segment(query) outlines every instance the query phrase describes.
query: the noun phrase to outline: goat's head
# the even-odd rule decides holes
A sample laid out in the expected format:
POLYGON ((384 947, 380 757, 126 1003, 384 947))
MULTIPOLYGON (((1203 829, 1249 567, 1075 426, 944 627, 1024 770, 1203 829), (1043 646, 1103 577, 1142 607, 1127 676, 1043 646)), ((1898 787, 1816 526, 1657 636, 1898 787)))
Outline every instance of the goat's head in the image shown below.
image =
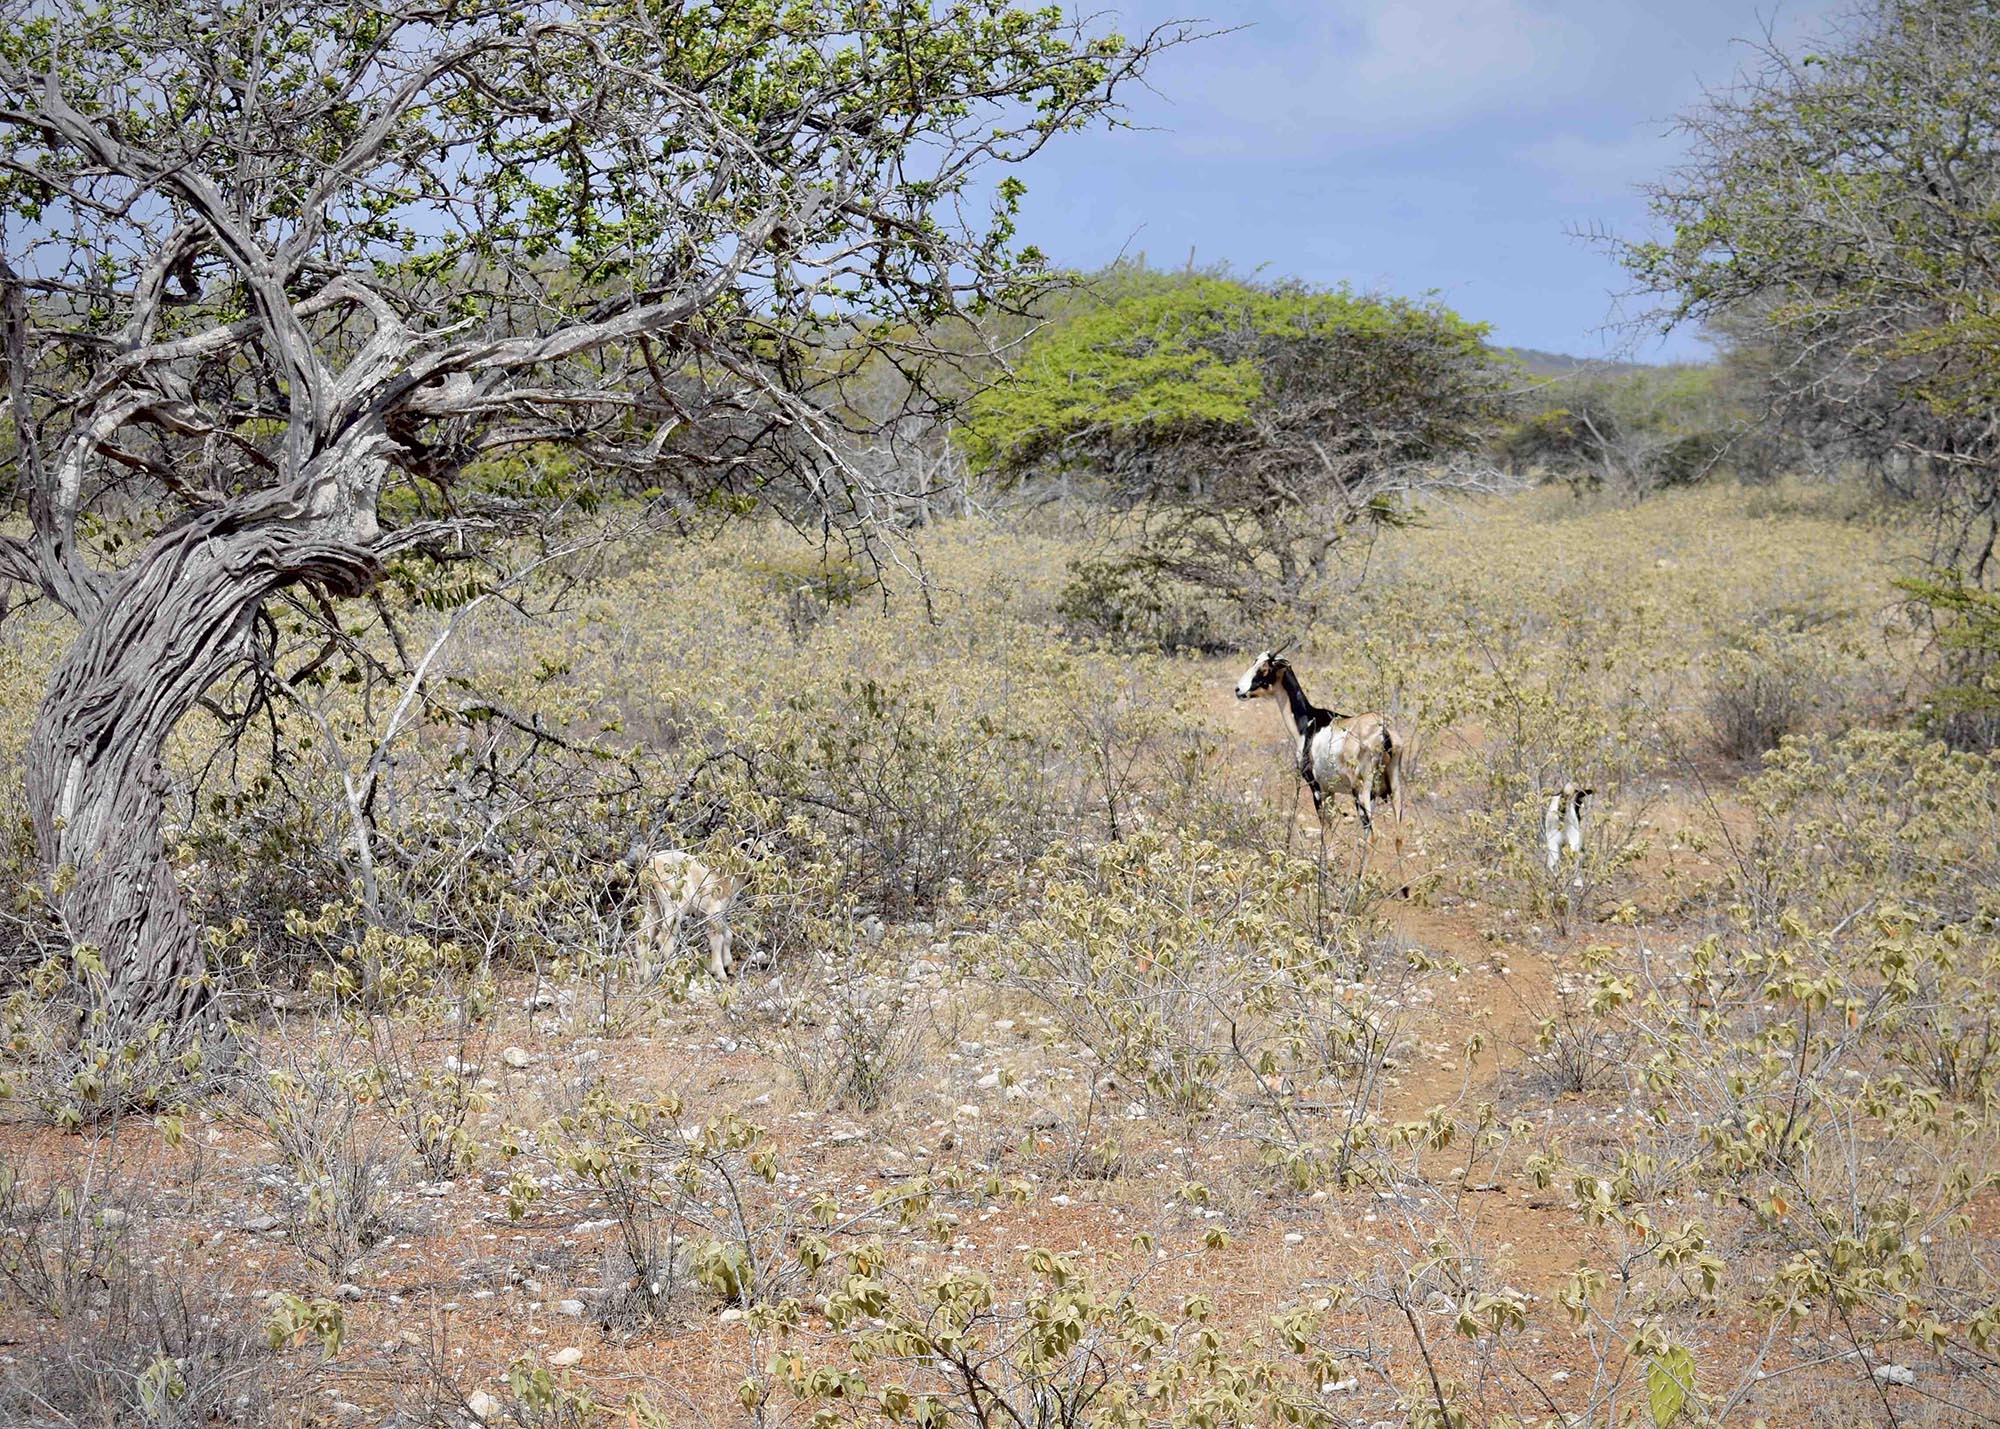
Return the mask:
POLYGON ((1238 699, 1250 699, 1267 695, 1277 689, 1289 664, 1281 655, 1282 647, 1262 652, 1237 683, 1235 692, 1238 699))
POLYGON ((1560 808, 1566 812, 1573 812, 1577 817, 1581 817, 1584 801, 1595 793, 1594 786, 1578 786, 1573 783, 1566 783, 1556 797, 1560 800, 1560 808))

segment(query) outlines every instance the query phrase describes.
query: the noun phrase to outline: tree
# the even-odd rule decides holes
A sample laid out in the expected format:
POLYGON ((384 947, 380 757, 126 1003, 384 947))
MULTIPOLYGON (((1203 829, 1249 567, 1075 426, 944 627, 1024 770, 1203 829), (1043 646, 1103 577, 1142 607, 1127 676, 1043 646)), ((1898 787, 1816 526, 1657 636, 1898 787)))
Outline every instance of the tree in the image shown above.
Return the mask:
POLYGON ((1767 41, 1759 69, 1682 119, 1693 145, 1690 161, 1650 189, 1652 208, 1666 229, 1660 240, 1623 245, 1624 257, 1643 287, 1665 300, 1654 316, 1665 325, 1699 319, 1725 330, 1761 377, 1764 397, 1775 413, 1820 447, 1840 444, 1878 470, 1922 486, 1940 518, 1936 560, 1980 586, 1992 578, 2000 519, 2000 265, 2000 7, 1991 0, 1873 0, 1811 53, 1792 55, 1767 41))
POLYGON ((1438 305, 1285 284, 1266 288, 1214 275, 1115 275, 1125 293, 1058 323, 1028 348, 1011 380, 988 389, 972 402, 964 438, 974 466, 1015 482, 1050 473, 1087 473, 1139 521, 1140 536, 1132 552, 1086 578, 1153 585, 1172 580, 1230 596, 1254 617, 1309 615, 1310 589, 1336 551, 1355 533, 1407 519, 1409 496, 1476 477, 1465 458, 1499 415, 1502 376, 1484 342, 1485 330, 1438 305))
POLYGON ((1576 371, 1538 383, 1514 398, 1515 417, 1500 434, 1495 453, 1511 472, 1524 473, 1532 468, 1581 490, 1607 487, 1627 498, 1640 498, 1662 487, 1699 483, 1727 461, 1734 465, 1741 446, 1736 420, 1718 393, 1718 370, 1709 366, 1600 370, 1580 366, 1576 371))
POLYGON ((25 778, 55 926, 79 952, 82 1042, 117 1067, 140 1045, 167 1051, 201 1028, 210 977, 162 845, 163 750, 171 733, 226 672, 273 659, 272 603, 283 598, 337 626, 337 602, 365 594, 401 559, 453 560, 581 493, 665 485, 690 498, 749 484, 829 525, 867 523, 872 492, 845 454, 870 428, 841 394, 851 373, 888 357, 920 404, 939 353, 920 334, 967 305, 1025 303, 1044 281, 1039 254, 1013 243, 1019 180, 984 178, 1067 130, 1116 116, 1114 93, 1182 30, 1133 42, 996 0, 716 0, 618 0, 592 7, 485 0, 381 8, 363 0, 229 0, 207 4, 8 0, 0 26, 0 278, 11 422, 6 497, 27 532, 0 537, 0 578, 58 606, 77 629, 32 728, 25 778))
POLYGON ((1652 207, 1668 228, 1661 241, 1628 245, 1624 256, 1642 284, 1667 300, 1658 318, 1705 320, 1731 337, 1735 371, 1754 375, 1772 415, 1812 449, 1854 457, 1891 488, 1927 502, 1934 520, 1929 575, 1905 585, 1918 612, 1933 622, 1951 709, 1938 723, 1952 740, 1986 748, 2000 729, 2000 702, 1989 698, 2000 650, 1978 614, 2000 565, 2000 223, 2000 5, 1993 0, 1872 0, 1813 52, 1794 56, 1766 42, 1761 69, 1683 120, 1694 141, 1691 161, 1652 189, 1652 207))

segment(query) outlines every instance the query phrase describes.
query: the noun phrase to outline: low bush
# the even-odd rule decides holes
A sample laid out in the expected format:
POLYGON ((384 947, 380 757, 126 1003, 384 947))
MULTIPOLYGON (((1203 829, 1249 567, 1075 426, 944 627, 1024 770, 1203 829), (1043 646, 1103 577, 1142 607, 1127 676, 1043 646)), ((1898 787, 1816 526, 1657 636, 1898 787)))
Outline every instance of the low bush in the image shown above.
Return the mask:
POLYGON ((324 1052, 312 1057, 280 1049, 244 1069, 237 1100, 244 1116, 266 1136, 279 1157, 281 1219, 300 1254, 330 1280, 345 1280, 361 1258, 388 1236, 387 1194, 398 1169, 384 1129, 371 1118, 368 1108, 375 1091, 368 1073, 343 1064, 324 1052))
POLYGON ((16 1165, 0 1161, 0 1301, 35 1314, 32 1342, 0 1372, 0 1419, 21 1429, 92 1429, 113 1424, 155 1429, 201 1429, 218 1424, 257 1425, 299 1392, 300 1367, 271 1354, 264 1325, 246 1317, 220 1277, 186 1261, 186 1243, 154 1236, 144 1197, 113 1175, 32 1183, 16 1165))
POLYGON ((1718 750, 1728 758, 1753 761, 1791 735, 1806 733, 1827 722, 1853 720, 1863 712, 1850 708, 1856 686, 1852 653, 1828 642, 1823 635, 1775 616, 1735 638, 1718 654, 1707 697, 1707 715, 1718 750))
POLYGON ((1082 855, 1053 855, 1029 875, 1021 893, 1038 911, 982 943, 982 956, 997 978, 1038 1000, 1099 1069, 1122 1085, 1132 1113, 1160 1112, 1190 1124, 1250 1116, 1257 1155, 1302 1188, 1372 1175, 1369 1152, 1388 1132, 1378 1115, 1384 1075, 1399 1035, 1392 975, 1368 979, 1370 930, 1362 919, 1328 911, 1325 873, 1307 860, 1237 852, 1181 835, 1144 835, 1082 855))

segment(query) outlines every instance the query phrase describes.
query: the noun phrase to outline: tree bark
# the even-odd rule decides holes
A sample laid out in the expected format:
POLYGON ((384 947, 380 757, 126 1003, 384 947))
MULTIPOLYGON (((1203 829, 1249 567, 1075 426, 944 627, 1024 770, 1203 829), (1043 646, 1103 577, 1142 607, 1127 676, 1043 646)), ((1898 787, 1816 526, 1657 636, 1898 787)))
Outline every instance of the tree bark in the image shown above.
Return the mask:
POLYGON ((101 1049, 123 1049, 154 1038, 158 1024, 179 1035, 202 1022, 211 994, 202 947, 161 838, 168 779, 162 755, 175 727, 219 676, 249 652, 255 618, 263 602, 282 586, 307 582, 340 596, 359 594, 379 577, 381 567, 354 523, 313 514, 307 502, 264 499, 207 511, 157 537, 88 615, 38 711, 25 755, 26 792, 55 910, 69 943, 96 949, 103 977, 80 981, 84 1039, 101 1049))

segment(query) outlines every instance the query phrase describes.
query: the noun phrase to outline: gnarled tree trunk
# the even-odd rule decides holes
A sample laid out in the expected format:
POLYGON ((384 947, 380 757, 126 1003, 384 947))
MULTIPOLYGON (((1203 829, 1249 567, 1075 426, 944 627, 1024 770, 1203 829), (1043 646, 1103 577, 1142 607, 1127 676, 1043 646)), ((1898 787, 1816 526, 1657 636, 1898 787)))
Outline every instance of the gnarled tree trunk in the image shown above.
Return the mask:
POLYGON ((82 980, 81 1037, 87 1047, 115 1053, 139 1045, 178 1046, 202 1023, 210 995, 202 946, 167 857, 161 831, 167 782, 162 756, 172 731, 219 676, 247 654, 258 609, 280 587, 307 582, 336 595, 359 594, 380 575, 379 563, 348 523, 266 499, 207 511, 161 535, 107 592, 54 675, 26 747, 25 782, 40 855, 50 874, 54 907, 70 943, 96 949, 104 974, 82 980))

